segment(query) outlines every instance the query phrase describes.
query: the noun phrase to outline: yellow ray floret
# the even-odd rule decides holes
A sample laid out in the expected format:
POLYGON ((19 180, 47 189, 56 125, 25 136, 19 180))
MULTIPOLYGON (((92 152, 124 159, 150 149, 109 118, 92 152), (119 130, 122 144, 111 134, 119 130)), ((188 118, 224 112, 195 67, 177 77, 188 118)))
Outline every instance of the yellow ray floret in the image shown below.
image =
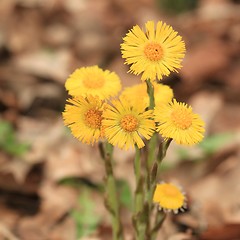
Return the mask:
POLYGON ((154 112, 155 117, 155 121, 158 123, 157 130, 163 137, 168 139, 171 138, 176 141, 176 143, 184 145, 193 145, 200 142, 203 138, 204 128, 204 123, 201 119, 198 114, 194 114, 191 107, 184 103, 178 102, 174 99, 173 101, 167 104, 157 105, 154 112))
POLYGON ((113 72, 107 70, 103 70, 97 66, 92 66, 88 67, 84 67, 77 69, 70 75, 66 81, 65 86, 71 96, 84 96, 88 95, 97 96, 101 99, 107 99, 111 97, 116 96, 121 89, 121 83, 119 78, 117 74, 113 72))
POLYGON ((96 97, 89 96, 85 97, 81 96, 79 97, 75 97, 71 99, 68 99, 67 103, 65 107, 65 111, 63 113, 64 124, 70 128, 73 135, 75 137, 84 143, 92 144, 98 141, 102 136, 102 121, 103 105, 103 101, 96 97))
POLYGON ((158 184, 157 185, 154 192, 153 198, 153 202, 159 204, 159 208, 160 210, 163 209, 163 211, 168 212, 173 211, 174 213, 178 213, 179 210, 183 211, 186 206, 186 202, 185 195, 181 190, 180 187, 178 187, 171 183, 163 183, 165 182, 158 184))
POLYGON ((142 104, 134 105, 134 106, 125 100, 121 99, 112 101, 112 104, 107 106, 103 114, 104 118, 102 122, 105 136, 112 145, 117 146, 122 149, 128 149, 136 144, 138 148, 142 148, 145 145, 142 138, 150 139, 154 132, 155 126, 154 120, 152 120, 153 116, 153 110, 145 111, 146 105, 142 104))
MULTIPOLYGON (((121 94, 120 96, 124 98, 132 104, 134 105, 139 103, 140 100, 144 102, 148 107, 149 105, 149 97, 147 91, 147 87, 145 83, 141 83, 130 87, 125 88, 121 94)), ((172 100, 173 96, 173 91, 170 87, 166 85, 160 84, 154 82, 153 85, 154 91, 154 95, 155 103, 156 105, 170 102, 172 100)))
POLYGON ((177 72, 177 69, 181 68, 181 62, 185 54, 185 44, 182 40, 182 37, 178 35, 177 31, 174 31, 172 27, 160 21, 156 25, 156 29, 153 21, 148 21, 145 25, 145 30, 143 30, 137 25, 132 28, 126 35, 123 39, 121 46, 122 57, 127 60, 124 62, 130 66, 130 72, 136 75, 142 74, 141 79, 144 81, 148 79, 153 80, 157 79, 161 80, 164 75, 167 76, 172 72, 170 71, 177 72))

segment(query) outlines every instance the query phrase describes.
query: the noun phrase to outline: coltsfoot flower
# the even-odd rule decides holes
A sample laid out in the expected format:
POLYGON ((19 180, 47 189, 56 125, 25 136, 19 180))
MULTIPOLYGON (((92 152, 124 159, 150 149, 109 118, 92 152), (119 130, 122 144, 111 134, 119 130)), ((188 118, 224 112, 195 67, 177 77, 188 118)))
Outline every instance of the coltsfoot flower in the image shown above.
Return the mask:
POLYGON ((81 96, 80 97, 76 97, 67 100, 67 104, 65 106, 65 110, 63 113, 64 124, 70 128, 73 135, 75 137, 84 143, 93 144, 99 140, 102 136, 102 127, 103 101, 97 97, 89 96, 85 97, 81 96))
POLYGON ((154 113, 155 117, 155 121, 158 123, 157 130, 164 138, 169 139, 169 138, 174 139, 176 143, 184 145, 193 145, 200 142, 203 138, 204 128, 204 123, 201 119, 199 115, 194 113, 193 112, 191 107, 184 103, 178 102, 174 99, 173 101, 169 103, 156 106, 154 113))
POLYGON ((186 202, 185 193, 182 192, 181 188, 171 183, 166 183, 162 182, 164 183, 157 184, 155 189, 153 198, 153 202, 158 204, 159 206, 159 210, 163 210, 165 212, 169 212, 173 211, 174 213, 178 213, 179 210, 183 212, 185 207, 186 209, 186 202))
MULTIPOLYGON (((145 83, 141 83, 130 87, 125 88, 121 94, 121 97, 125 98, 127 100, 132 104, 134 105, 138 104, 140 99, 148 106, 149 106, 149 97, 147 93, 147 87, 145 83)), ((173 91, 169 86, 161 84, 158 84, 154 82, 153 84, 154 90, 154 95, 155 103, 156 105, 164 103, 167 103, 171 101, 173 97, 173 91)))
POLYGON ((105 136, 111 145, 117 146, 122 149, 128 149, 136 144, 138 148, 142 148, 145 144, 141 138, 150 139, 155 129, 155 124, 153 118, 153 111, 151 110, 146 111, 146 105, 140 103, 134 106, 124 99, 119 100, 114 100, 111 105, 107 105, 103 115, 104 118, 102 123, 105 136))
POLYGON ((181 68, 181 62, 185 54, 185 44, 182 39, 178 34, 172 27, 160 21, 158 21, 156 25, 156 29, 153 21, 148 21, 145 25, 145 30, 143 30, 137 25, 132 28, 126 35, 123 39, 124 42, 121 45, 122 58, 126 59, 125 63, 130 65, 130 72, 136 75, 142 74, 141 79, 144 81, 148 79, 153 80, 157 79, 161 80, 164 75, 167 76, 172 72, 170 71, 177 72, 177 69, 181 68))
POLYGON ((88 67, 84 67, 77 69, 70 75, 66 81, 65 86, 71 96, 86 96, 88 95, 97 96, 101 99, 107 99, 116 96, 121 89, 121 83, 119 78, 117 74, 113 72, 107 70, 103 70, 97 66, 92 66, 88 67))

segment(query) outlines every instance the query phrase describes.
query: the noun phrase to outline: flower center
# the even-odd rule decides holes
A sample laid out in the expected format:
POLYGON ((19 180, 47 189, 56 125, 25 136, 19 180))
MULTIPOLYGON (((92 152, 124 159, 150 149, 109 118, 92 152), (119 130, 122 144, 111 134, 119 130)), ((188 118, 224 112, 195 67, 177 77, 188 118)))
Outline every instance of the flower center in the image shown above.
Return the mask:
POLYGON ((95 89, 101 88, 104 85, 105 81, 104 77, 98 76, 100 77, 92 76, 88 76, 87 78, 83 79, 83 84, 84 84, 86 88, 95 89))
POLYGON ((120 124, 123 129, 128 132, 132 132, 136 130, 138 126, 138 122, 137 118, 131 115, 125 115, 121 120, 120 124))
POLYGON ((187 109, 178 109, 174 111, 173 111, 171 115, 171 118, 174 124, 179 128, 183 130, 188 129, 192 124, 192 120, 193 120, 191 112, 187 111, 187 109))
POLYGON ((165 188, 164 186, 163 191, 167 196, 171 197, 175 197, 179 195, 179 191, 178 188, 177 188, 174 186, 169 184, 165 184, 165 188))
POLYGON ((163 55, 163 51, 161 46, 159 45, 161 44, 155 43, 149 43, 145 46, 144 51, 144 53, 147 58, 152 61, 157 61, 161 59, 163 55))
POLYGON ((99 129, 101 127, 102 115, 102 111, 95 109, 90 109, 85 113, 84 118, 85 116, 85 122, 88 127, 95 129, 99 129))

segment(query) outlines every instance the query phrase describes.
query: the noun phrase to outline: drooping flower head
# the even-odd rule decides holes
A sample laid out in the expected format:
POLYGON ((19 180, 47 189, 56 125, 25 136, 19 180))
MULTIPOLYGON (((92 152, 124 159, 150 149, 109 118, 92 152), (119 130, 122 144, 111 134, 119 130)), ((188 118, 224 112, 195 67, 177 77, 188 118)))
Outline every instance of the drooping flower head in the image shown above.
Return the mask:
POLYGON ((119 78, 117 74, 113 72, 107 70, 103 70, 97 66, 92 66, 88 67, 84 67, 77 69, 70 75, 66 81, 65 86, 71 96, 84 96, 88 95, 97 96, 101 99, 107 99, 116 96, 121 89, 121 83, 119 78))
POLYGON ((152 121, 153 114, 152 110, 145 111, 146 105, 142 104, 134 105, 134 106, 124 99, 114 100, 111 105, 107 105, 106 109, 103 114, 103 127, 105 136, 111 145, 117 146, 122 149, 128 149, 136 144, 138 148, 142 148, 145 144, 141 138, 150 139, 154 131, 155 127, 154 119, 152 121))
MULTIPOLYGON (((147 93, 147 87, 145 83, 135 84, 134 86, 125 88, 121 94, 122 95, 120 96, 124 98, 132 104, 134 105, 138 104, 140 99, 148 106, 149 106, 149 97, 147 93)), ((171 101, 173 97, 173 91, 169 86, 161 84, 158 84, 154 82, 153 84, 154 90, 154 94, 155 104, 158 104, 167 103, 171 101)))
POLYGON ((159 209, 164 211, 165 212, 169 212, 173 211, 174 213, 178 213, 179 210, 184 211, 184 208, 186 208, 186 203, 185 194, 181 191, 180 187, 177 186, 171 183, 163 183, 165 182, 158 184, 157 185, 154 192, 153 198, 153 202, 159 204, 159 209))
POLYGON ((182 40, 181 36, 177 35, 178 33, 174 31, 172 27, 160 21, 156 24, 156 30, 153 21, 148 21, 145 25, 145 30, 143 30, 137 25, 132 28, 123 39, 124 41, 121 45, 122 57, 126 59, 125 63, 130 65, 130 72, 136 75, 142 74, 141 78, 143 81, 148 79, 153 80, 157 79, 161 80, 164 75, 168 76, 172 70, 176 72, 181 66, 181 62, 184 56, 185 52, 185 44, 182 40))
POLYGON ((79 97, 75 97, 66 101, 68 102, 65 106, 65 110, 63 113, 64 124, 70 128, 73 135, 75 137, 84 143, 93 144, 99 140, 102 136, 102 121, 103 105, 103 101, 97 97, 89 96, 86 97, 80 96, 79 97))
POLYGON ((167 139, 171 138, 176 141, 176 143, 184 145, 193 145, 200 142, 203 138, 204 128, 204 123, 201 119, 198 114, 194 114, 191 107, 184 103, 178 102, 174 99, 173 101, 169 103, 156 106, 154 113, 155 117, 155 121, 158 122, 157 130, 163 137, 167 139))

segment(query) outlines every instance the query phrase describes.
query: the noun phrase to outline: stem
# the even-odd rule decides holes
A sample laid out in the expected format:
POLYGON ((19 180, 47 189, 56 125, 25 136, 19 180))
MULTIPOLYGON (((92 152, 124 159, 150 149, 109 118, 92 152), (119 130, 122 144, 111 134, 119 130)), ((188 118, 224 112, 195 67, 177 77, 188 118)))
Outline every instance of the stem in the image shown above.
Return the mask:
MULTIPOLYGON (((161 163, 166 154, 166 152, 170 144, 172 139, 167 140, 167 141, 160 145, 158 150, 157 157, 155 157, 156 155, 156 150, 158 142, 157 133, 155 133, 152 137, 149 142, 148 148, 147 165, 147 172, 146 170, 147 177, 147 181, 146 185, 147 191, 146 197, 147 195, 147 204, 148 208, 146 212, 147 212, 146 233, 146 239, 155 239, 157 234, 158 229, 160 228, 165 218, 165 214, 160 214, 156 213, 156 217, 153 226, 151 231, 151 216, 153 212, 153 205, 152 201, 155 188, 156 184, 157 177, 159 173, 161 163)), ((149 109, 153 110, 155 106, 154 95, 154 89, 152 84, 150 80, 146 81, 147 86, 147 90, 149 97, 149 109)))
POLYGON ((104 161, 105 165, 106 176, 105 179, 105 190, 106 196, 105 201, 105 205, 111 216, 112 220, 113 236, 113 240, 123 240, 123 236, 122 225, 120 221, 120 217, 119 204, 117 195, 116 182, 113 173, 112 160, 113 162, 112 154, 113 156, 113 146, 110 144, 106 142, 104 147, 102 143, 99 144, 100 153, 104 161))
MULTIPOLYGON (((150 189, 151 194, 151 198, 153 197, 154 191, 155 190, 157 177, 159 176, 160 166, 162 162, 162 161, 166 155, 167 150, 171 143, 172 139, 168 139, 168 140, 159 145, 159 148, 156 161, 154 164, 154 166, 151 173, 151 191, 150 189)), ((166 217, 166 214, 161 212, 157 212, 155 216, 155 222, 152 230, 150 235, 152 240, 156 239, 157 233, 158 231, 161 227, 166 217)))
POLYGON ((154 109, 155 105, 154 96, 154 88, 150 80, 148 80, 150 79, 146 80, 147 87, 147 91, 149 98, 149 109, 154 109))
POLYGON ((155 181, 158 175, 159 175, 160 167, 161 164, 163 159, 165 158, 167 152, 168 146, 169 148, 171 141, 172 143, 172 139, 166 139, 168 140, 161 143, 163 144, 160 144, 157 156, 157 169, 155 179, 155 181))
MULTIPOLYGON (((150 232, 151 226, 151 215, 153 207, 152 200, 153 193, 151 181, 151 173, 154 165, 156 152, 156 147, 158 142, 158 138, 157 133, 154 133, 150 140, 149 139, 148 148, 147 162, 146 171, 146 193, 147 207, 146 212, 147 216, 146 229, 146 239, 151 239, 151 230, 150 232)), ((148 110, 153 110, 155 106, 154 93, 154 88, 150 80, 146 80, 147 87, 147 91, 149 98, 149 105, 148 110)))
POLYGON ((139 148, 135 145, 135 152, 134 169, 135 175, 136 187, 134 199, 134 211, 132 219, 135 232, 136 240, 144 240, 145 238, 146 225, 145 223, 144 204, 144 194, 143 181, 143 177, 141 173, 141 153, 139 148))
POLYGON ((155 158, 156 150, 156 146, 158 142, 158 137, 156 132, 155 132, 152 137, 149 141, 148 148, 147 167, 147 189, 149 189, 151 184, 151 173, 153 165, 154 162, 156 157, 155 158))
POLYGON ((150 183, 152 190, 152 194, 155 188, 157 177, 159 176, 160 166, 162 162, 162 161, 166 155, 167 150, 172 140, 173 139, 169 139, 166 141, 162 142, 159 146, 157 157, 157 158, 152 168, 151 174, 150 183))
POLYGON ((156 213, 156 217, 155 219, 154 226, 151 232, 151 239, 156 239, 158 231, 161 227, 166 217, 166 213, 162 212, 158 212, 160 213, 156 213))
POLYGON ((141 161, 140 156, 141 158, 140 150, 135 144, 135 153, 134 168, 135 176, 136 180, 136 184, 139 183, 139 182, 141 178, 141 161))
MULTIPOLYGON (((156 151, 156 147, 158 140, 157 133, 154 133, 150 140, 149 141, 148 148, 147 165, 147 188, 149 191, 150 187, 150 181, 151 171, 155 158, 156 151)), ((155 106, 154 95, 154 89, 152 84, 150 80, 148 80, 146 81, 147 87, 147 92, 149 96, 149 107, 147 107, 151 110, 153 110, 155 106)), ((150 199, 149 200, 150 202, 150 199)))
MULTIPOLYGON (((155 151, 157 143, 157 135, 155 132, 149 141, 148 148, 147 166, 148 173, 150 173, 150 171, 152 167, 152 165, 155 159, 155 151)), ((147 87, 147 92, 149 96, 149 105, 148 109, 151 110, 153 110, 155 106, 154 95, 154 89, 152 84, 150 80, 148 80, 146 81, 147 87)), ((148 186, 150 184, 149 179, 150 181, 150 174, 147 174, 148 177, 147 182, 148 186)))

